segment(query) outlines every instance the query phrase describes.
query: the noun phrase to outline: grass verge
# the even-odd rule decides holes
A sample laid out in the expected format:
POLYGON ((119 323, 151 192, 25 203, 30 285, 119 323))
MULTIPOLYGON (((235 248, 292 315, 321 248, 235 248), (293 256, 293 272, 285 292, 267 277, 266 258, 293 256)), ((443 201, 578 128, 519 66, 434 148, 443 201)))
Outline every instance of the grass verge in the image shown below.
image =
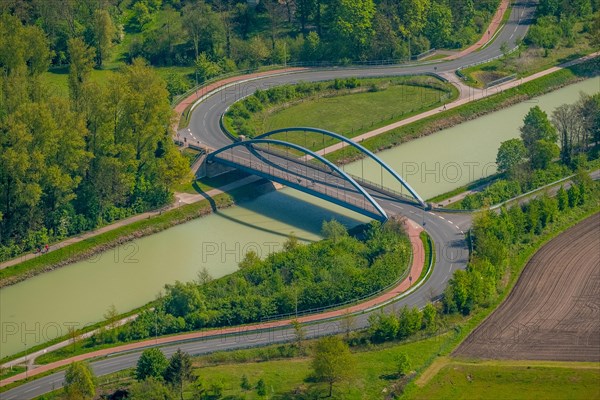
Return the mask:
POLYGON ((528 361, 523 363, 519 363, 500 361, 494 361, 483 363, 467 363, 455 361, 450 361, 419 391, 410 396, 411 399, 439 399, 443 398, 462 399, 466 400, 503 398, 510 399, 530 399, 534 398, 545 399, 591 399, 600 397, 600 387, 597 383, 600 379, 600 371, 598 364, 580 363, 585 365, 573 365, 573 363, 540 363, 528 361))

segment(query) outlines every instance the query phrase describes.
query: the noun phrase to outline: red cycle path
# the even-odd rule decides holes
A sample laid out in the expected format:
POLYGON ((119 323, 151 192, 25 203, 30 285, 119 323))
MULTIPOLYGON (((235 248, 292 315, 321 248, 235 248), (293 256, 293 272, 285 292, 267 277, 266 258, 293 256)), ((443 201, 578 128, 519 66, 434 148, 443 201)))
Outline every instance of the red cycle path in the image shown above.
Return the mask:
MULTIPOLYGON (((130 351, 152 346, 172 344, 178 342, 226 334, 245 333, 267 329, 289 326, 294 319, 286 319, 265 323, 226 328, 215 329, 147 340, 100 350, 76 356, 41 366, 27 372, 18 374, 0 381, 0 387, 19 380, 46 372, 69 364, 75 361, 87 360, 122 352, 130 351)), ((409 276, 392 289, 377 297, 356 305, 349 307, 297 318, 299 323, 308 323, 340 317, 347 314, 360 312, 390 301, 409 289, 412 283, 411 278, 416 282, 423 272, 425 256, 423 244, 420 238, 420 233, 424 229, 414 221, 406 219, 406 230, 410 240, 413 254, 412 263, 409 276)))

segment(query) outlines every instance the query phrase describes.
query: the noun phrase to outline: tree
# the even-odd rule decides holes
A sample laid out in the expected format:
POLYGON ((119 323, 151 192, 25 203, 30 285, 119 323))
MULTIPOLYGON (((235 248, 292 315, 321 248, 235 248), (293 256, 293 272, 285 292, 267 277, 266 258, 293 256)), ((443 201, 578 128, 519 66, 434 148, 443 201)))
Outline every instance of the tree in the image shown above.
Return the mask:
POLYGON ((267 393, 266 385, 263 379, 261 377, 257 383, 256 387, 257 393, 260 396, 265 396, 267 393))
POLYGON ((427 303, 423 310, 422 324, 422 328, 429 331, 433 331, 437 325, 437 311, 435 307, 434 307, 432 303, 427 303))
POLYGON ((558 208, 560 211, 564 211, 569 205, 569 200, 567 192, 562 185, 561 186, 557 192, 556 196, 558 204, 558 208))
POLYGON ((552 121, 559 133, 561 146, 560 151, 561 161, 566 165, 571 165, 572 160, 575 150, 575 143, 577 140, 578 133, 581 126, 581 121, 575 106, 564 104, 555 109, 552 115, 552 121))
POLYGON ((185 383, 191 381, 193 377, 192 372, 192 363, 189 354, 185 353, 178 349, 169 360, 169 363, 164 373, 164 378, 166 382, 179 389, 181 399, 183 400, 183 388, 185 383))
POLYGON ((197 287, 190 283, 184 283, 178 281, 173 285, 165 285, 166 292, 164 304, 166 312, 176 317, 184 317, 203 308, 203 298, 197 287))
POLYGON ((449 7, 442 3, 433 2, 428 15, 428 21, 425 28, 425 33, 431 42, 431 46, 438 48, 446 46, 450 41, 452 37, 452 13, 449 7))
POLYGON ((129 400, 174 400, 174 397, 170 389, 159 380, 152 376, 138 382, 134 382, 130 387, 128 397, 129 400))
POLYGON ((398 374, 401 377, 406 375, 410 372, 411 368, 410 361, 409 357, 404 353, 403 352, 398 355, 396 362, 398 374))
POLYGON ((64 390, 68 399, 76 400, 92 399, 95 394, 95 378, 88 364, 81 362, 72 362, 65 373, 65 379, 64 390))
POLYGON ((374 33, 372 24, 375 13, 375 6, 373 0, 332 0, 329 5, 328 11, 330 14, 329 20, 332 21, 332 30, 336 38, 338 45, 342 48, 346 48, 345 52, 340 53, 345 56, 352 56, 356 55, 361 56, 366 48, 367 44, 374 33))
POLYGON ((94 43, 96 51, 96 65, 101 67, 104 61, 109 55, 112 44, 112 40, 115 35, 116 29, 111 17, 107 10, 101 9, 97 9, 94 13, 93 26, 92 26, 94 37, 94 43))
POLYGON ((158 379, 163 377, 169 363, 169 362, 160 349, 156 348, 150 348, 143 351, 137 363, 135 374, 137 380, 140 381, 144 380, 150 377, 158 379))
POLYGON ((303 350, 303 342, 305 338, 306 334, 304 328, 300 322, 296 319, 295 319, 291 321, 291 324, 294 330, 295 340, 297 348, 301 351, 303 350))
POLYGON ((343 238, 348 237, 348 232, 344 225, 335 220, 329 221, 324 221, 322 225, 321 232, 324 238, 333 242, 337 242, 343 238))
POLYGON ((314 376, 318 381, 325 382, 329 385, 329 392, 328 396, 331 398, 334 384, 344 380, 351 376, 354 364, 354 360, 347 345, 338 336, 324 337, 316 342, 314 356, 311 364, 313 369, 314 376))
POLYGON ((382 342, 394 339, 398 333, 399 327, 398 318, 393 314, 387 314, 382 312, 382 313, 375 314, 369 317, 369 332, 373 341, 382 342))
POLYGON ((581 193, 578 185, 573 185, 567 190, 568 200, 568 204, 570 208, 573 208, 577 206, 581 201, 581 193))
POLYGON ((530 156, 531 150, 537 140, 545 140, 552 143, 556 142, 558 138, 556 130, 550 122, 547 115, 539 106, 536 106, 531 108, 527 115, 525 116, 523 121, 524 125, 520 129, 523 143, 530 156))
POLYGON ((89 47, 80 38, 73 38, 68 41, 68 50, 70 61, 68 83, 72 100, 76 110, 81 110, 84 105, 81 104, 84 90, 84 85, 87 81, 92 70, 94 62, 94 49, 89 47))
POLYGON ((502 142, 497 154, 496 161, 499 171, 507 173, 512 172, 516 166, 518 166, 523 160, 526 155, 526 150, 522 140, 520 139, 510 139, 510 140, 502 142))
POLYGON ((281 2, 278 0, 264 0, 260 2, 266 11, 267 17, 269 24, 269 33, 271 41, 271 48, 274 52, 278 30, 283 18, 283 10, 281 2))
POLYGON ((221 73, 221 67, 216 63, 210 60, 208 56, 204 51, 197 58, 195 64, 196 70, 200 79, 200 83, 201 83, 218 75, 221 73))
POLYGON ((301 31, 305 36, 307 33, 307 29, 306 29, 308 21, 313 17, 316 10, 317 4, 315 0, 296 0, 296 17, 300 24, 301 31))
POLYGON ((241 380, 240 386, 242 389, 246 391, 251 389, 252 387, 252 385, 250 383, 246 374, 243 374, 241 380))
POLYGON ((537 140, 532 146, 530 150, 530 157, 531 165, 533 169, 546 169, 549 165, 552 160, 558 157, 560 150, 558 146, 554 143, 546 140, 537 140))

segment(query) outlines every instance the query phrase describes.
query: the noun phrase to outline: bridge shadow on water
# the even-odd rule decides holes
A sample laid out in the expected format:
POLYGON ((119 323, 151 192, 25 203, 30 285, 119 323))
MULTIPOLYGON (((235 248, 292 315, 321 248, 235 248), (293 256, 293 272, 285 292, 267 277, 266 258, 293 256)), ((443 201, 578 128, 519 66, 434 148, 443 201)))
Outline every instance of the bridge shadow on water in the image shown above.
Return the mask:
MULTIPOLYGON (((334 210, 305 200, 299 197, 279 191, 274 191, 250 200, 244 199, 234 198, 238 207, 263 216, 267 219, 278 221, 307 232, 317 235, 321 234, 322 222, 334 219, 349 228, 366 222, 352 216, 343 214, 334 210)), ((290 231, 282 232, 257 223, 250 222, 231 216, 225 210, 221 211, 217 210, 215 214, 241 225, 279 236, 288 238, 290 231)), ((311 239, 299 236, 298 240, 313 241, 311 239)), ((359 215, 348 209, 348 213, 359 215)), ((338 206, 331 204, 331 208, 338 208, 338 206)))

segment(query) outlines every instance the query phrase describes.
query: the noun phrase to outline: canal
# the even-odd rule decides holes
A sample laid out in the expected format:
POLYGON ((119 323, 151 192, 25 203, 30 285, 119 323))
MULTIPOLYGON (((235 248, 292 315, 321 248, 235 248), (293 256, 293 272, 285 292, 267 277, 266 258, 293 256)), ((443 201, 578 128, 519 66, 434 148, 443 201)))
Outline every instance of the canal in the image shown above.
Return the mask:
MULTIPOLYGON (((67 266, 0 290, 0 358, 13 354, 67 333, 68 326, 81 327, 101 320, 108 307, 114 305, 119 312, 125 312, 153 300, 167 283, 194 280, 201 269, 206 268, 213 277, 223 276, 236 270, 237 264, 249 249, 263 256, 281 247, 291 233, 303 241, 319 240, 321 224, 325 220, 336 219, 349 227, 367 220, 362 216, 290 189, 282 189, 237 206, 172 228, 166 231, 128 243, 90 259, 67 266)), ((600 78, 593 78, 511 107, 380 153, 380 157, 392 165, 425 199, 443 193, 495 172, 495 155, 500 142, 519 136, 519 127, 529 108, 538 105, 549 113, 560 104, 576 102, 580 92, 593 93, 600 90, 600 78)), ((366 178, 379 183, 380 168, 366 160, 362 166, 360 161, 344 167, 347 171, 357 174, 364 168, 366 178)), ((393 186, 392 180, 384 180, 385 185, 393 186)))

